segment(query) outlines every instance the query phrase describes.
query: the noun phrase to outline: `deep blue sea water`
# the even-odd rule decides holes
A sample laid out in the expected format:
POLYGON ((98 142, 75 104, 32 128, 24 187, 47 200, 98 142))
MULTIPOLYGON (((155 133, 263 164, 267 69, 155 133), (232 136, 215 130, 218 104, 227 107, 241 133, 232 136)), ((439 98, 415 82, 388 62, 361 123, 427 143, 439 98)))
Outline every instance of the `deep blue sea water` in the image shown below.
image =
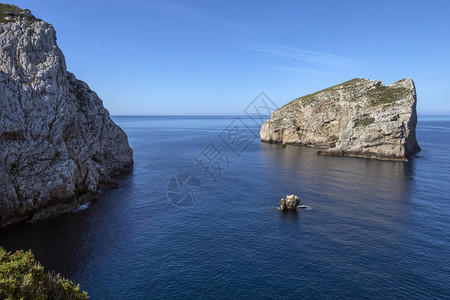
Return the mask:
POLYGON ((251 131, 258 133, 259 127, 248 118, 220 117, 116 117, 112 118, 127 132, 134 154, 135 165, 132 172, 119 177, 120 188, 103 190, 98 199, 83 210, 37 223, 23 223, 0 231, 0 245, 10 250, 31 248, 45 266, 81 284, 93 299, 225 299, 248 298, 305 299, 353 298, 390 299, 450 299, 450 117, 423 116, 419 118, 418 139, 422 151, 410 162, 395 162, 350 158, 318 156, 315 149, 291 146, 284 149, 276 145, 261 144, 251 131), (312 209, 300 209, 298 213, 281 214, 277 208, 278 201, 284 194, 298 194, 303 203, 312 209))

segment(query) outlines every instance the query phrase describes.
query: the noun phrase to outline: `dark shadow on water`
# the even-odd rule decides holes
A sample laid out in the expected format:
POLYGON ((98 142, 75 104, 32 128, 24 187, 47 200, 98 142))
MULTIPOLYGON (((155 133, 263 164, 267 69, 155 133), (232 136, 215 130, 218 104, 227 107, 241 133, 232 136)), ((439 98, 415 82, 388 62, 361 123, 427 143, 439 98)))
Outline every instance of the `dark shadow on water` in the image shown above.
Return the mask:
POLYGON ((31 223, 23 222, 0 230, 0 245, 10 251, 14 251, 19 249, 26 250, 32 249, 36 257, 48 270, 52 270, 67 277, 72 277, 75 273, 82 273, 85 269, 87 264, 92 258, 92 253, 97 252, 107 245, 107 240, 118 233, 117 228, 125 228, 128 222, 118 213, 127 197, 115 197, 112 203, 109 198, 111 194, 120 194, 126 191, 134 172, 131 171, 116 177, 121 188, 107 188, 102 190, 98 199, 91 202, 87 209, 65 214, 40 221, 31 223))
POLYGON ((288 224, 293 223, 300 221, 300 212, 298 211, 279 211, 280 219, 288 224))

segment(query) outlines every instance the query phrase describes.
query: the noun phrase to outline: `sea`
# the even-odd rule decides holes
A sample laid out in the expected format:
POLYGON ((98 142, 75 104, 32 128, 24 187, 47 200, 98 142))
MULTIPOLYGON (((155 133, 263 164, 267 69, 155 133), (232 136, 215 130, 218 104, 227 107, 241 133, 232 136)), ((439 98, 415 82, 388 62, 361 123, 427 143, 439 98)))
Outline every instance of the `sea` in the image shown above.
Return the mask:
POLYGON ((285 148, 259 141, 260 120, 247 116, 116 116, 112 118, 126 132, 134 152, 134 169, 117 177, 120 187, 101 190, 98 199, 74 212, 33 223, 23 223, 0 230, 0 245, 8 250, 31 249, 47 270, 55 272, 76 282, 94 299, 439 299, 450 299, 450 116, 418 116, 417 137, 422 151, 408 162, 382 161, 357 158, 319 156, 316 149, 289 145, 285 148), (302 207, 295 213, 279 212, 279 200, 289 194, 299 195, 302 207))

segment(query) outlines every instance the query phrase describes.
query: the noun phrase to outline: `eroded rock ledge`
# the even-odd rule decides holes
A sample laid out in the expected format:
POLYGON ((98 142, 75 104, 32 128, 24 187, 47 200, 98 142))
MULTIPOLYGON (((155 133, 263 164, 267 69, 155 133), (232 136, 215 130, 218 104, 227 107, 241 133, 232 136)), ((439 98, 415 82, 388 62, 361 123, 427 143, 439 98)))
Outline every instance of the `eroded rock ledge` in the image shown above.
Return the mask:
POLYGON ((272 143, 302 145, 323 148, 318 154, 329 155, 350 156, 388 160, 406 160, 420 150, 416 137, 416 127, 417 121, 416 104, 417 100, 415 87, 413 81, 408 78, 396 82, 386 87, 381 81, 364 79, 354 79, 326 89, 294 100, 275 111, 269 120, 264 123, 260 131, 261 141, 272 143))
POLYGON ((102 100, 83 82, 67 71, 64 57, 56 42, 56 33, 52 25, 36 18, 27 10, 22 10, 15 6, 0 4, 0 181, 0 227, 24 220, 36 220, 75 209, 84 203, 96 197, 99 188, 116 184, 112 176, 130 169, 133 163, 132 153, 126 134, 110 118, 108 111, 103 107, 102 100))

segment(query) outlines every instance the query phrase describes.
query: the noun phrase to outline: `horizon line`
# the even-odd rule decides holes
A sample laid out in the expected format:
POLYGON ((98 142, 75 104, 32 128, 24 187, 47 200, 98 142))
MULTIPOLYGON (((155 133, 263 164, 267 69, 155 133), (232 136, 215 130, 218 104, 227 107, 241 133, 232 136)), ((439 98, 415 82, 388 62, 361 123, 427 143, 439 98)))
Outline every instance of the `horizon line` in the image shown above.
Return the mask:
MULTIPOLYGON (((253 117, 246 114, 110 114, 111 117, 247 117, 251 118, 253 117)), ((434 113, 428 113, 418 114, 418 117, 423 116, 450 116, 450 112, 446 113, 440 113, 442 114, 434 113)), ((253 115, 256 116, 267 116, 265 115, 253 115)))

